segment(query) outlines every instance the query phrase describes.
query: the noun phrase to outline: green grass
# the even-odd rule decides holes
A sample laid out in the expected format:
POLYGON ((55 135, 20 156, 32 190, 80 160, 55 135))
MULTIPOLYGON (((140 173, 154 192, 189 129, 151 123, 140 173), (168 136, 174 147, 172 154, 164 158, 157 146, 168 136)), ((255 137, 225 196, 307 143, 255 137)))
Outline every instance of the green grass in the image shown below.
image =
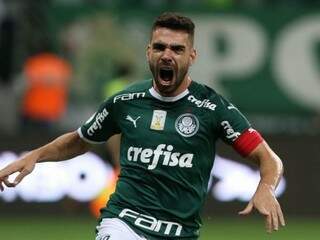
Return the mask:
POLYGON ((96 219, 85 217, 58 217, 53 215, 52 217, 29 217, 25 216, 21 217, 0 217, 0 240, 84 240, 88 239, 94 240, 94 227, 96 223, 96 219))
POLYGON ((238 219, 234 218, 229 218, 217 219, 210 221, 205 222, 201 232, 201 236, 200 240, 212 240, 216 239, 221 240, 287 240, 320 240, 320 218, 315 219, 307 218, 290 218, 286 219, 286 226, 271 234, 266 232, 264 226, 264 220, 261 218, 254 218, 249 217, 238 219))
MULTIPOLYGON (((267 234, 264 229, 264 223, 262 219, 247 218, 240 219, 236 218, 219 218, 209 221, 205 221, 201 233, 201 240, 262 240, 266 239, 271 240, 316 240, 320 239, 320 218, 315 219, 291 218, 287 219, 287 226, 272 234, 267 234)), ((55 216, 49 217, 34 217, 23 216, 21 217, 4 217, 0 215, 0 239, 3 240, 88 240, 94 240, 94 227, 97 221, 89 217, 59 217, 55 216)))

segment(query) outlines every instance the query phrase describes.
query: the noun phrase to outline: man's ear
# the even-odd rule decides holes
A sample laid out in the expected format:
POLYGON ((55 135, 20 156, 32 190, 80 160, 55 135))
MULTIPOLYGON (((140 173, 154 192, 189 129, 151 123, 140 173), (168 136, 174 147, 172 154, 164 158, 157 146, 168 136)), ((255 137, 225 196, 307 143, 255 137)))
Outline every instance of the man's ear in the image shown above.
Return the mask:
POLYGON ((191 51, 190 58, 190 62, 189 66, 193 65, 193 64, 195 61, 197 57, 197 53, 196 49, 193 48, 191 51))
POLYGON ((152 45, 148 44, 146 50, 146 57, 149 62, 149 55, 151 50, 151 46, 152 45))

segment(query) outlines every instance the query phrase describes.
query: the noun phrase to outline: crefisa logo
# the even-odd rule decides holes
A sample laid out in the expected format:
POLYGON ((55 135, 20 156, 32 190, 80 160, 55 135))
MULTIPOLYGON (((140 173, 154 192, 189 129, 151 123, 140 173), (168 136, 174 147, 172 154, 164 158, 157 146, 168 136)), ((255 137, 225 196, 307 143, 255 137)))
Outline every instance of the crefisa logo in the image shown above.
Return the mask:
POLYGON ((186 113, 181 115, 176 119, 175 126, 176 129, 179 134, 185 137, 190 137, 196 134, 199 128, 199 122, 195 115, 194 115, 190 113, 186 113))

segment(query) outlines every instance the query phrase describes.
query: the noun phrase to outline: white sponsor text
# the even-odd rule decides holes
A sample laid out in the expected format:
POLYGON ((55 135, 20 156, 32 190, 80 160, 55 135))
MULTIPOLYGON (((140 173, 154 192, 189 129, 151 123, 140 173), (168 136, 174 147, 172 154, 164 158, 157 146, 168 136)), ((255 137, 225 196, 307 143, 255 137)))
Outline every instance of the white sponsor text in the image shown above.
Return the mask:
POLYGON ((165 235, 169 235, 172 229, 175 229, 172 227, 176 227, 175 236, 180 236, 182 228, 182 227, 179 223, 160 220, 158 220, 155 218, 151 216, 145 215, 126 208, 125 210, 124 208, 118 216, 122 218, 127 217, 135 219, 134 223, 136 226, 156 232, 160 232, 162 226, 166 226, 164 233, 165 235))
POLYGON ((129 147, 127 154, 127 160, 136 162, 139 159, 141 163, 149 164, 147 169, 151 170, 155 169, 157 166, 161 157, 162 157, 162 165, 167 166, 172 166, 170 167, 178 166, 182 168, 190 168, 193 166, 192 162, 194 154, 189 153, 183 154, 179 152, 173 152, 173 145, 159 144, 155 150, 148 148, 144 149, 140 147, 129 147))
POLYGON ((90 136, 92 136, 96 130, 101 129, 102 127, 101 123, 102 124, 104 120, 108 115, 109 114, 106 108, 105 107, 101 113, 97 113, 96 117, 95 115, 95 120, 93 124, 88 128, 87 133, 90 136))
POLYGON ((200 108, 200 107, 207 108, 213 111, 215 110, 216 106, 216 105, 211 102, 210 101, 209 99, 199 100, 192 95, 191 94, 188 98, 188 100, 195 104, 196 106, 200 108))
POLYGON ((120 99, 122 101, 132 100, 134 99, 141 98, 145 96, 145 92, 140 92, 136 93, 131 93, 121 94, 114 97, 113 102, 114 103, 118 100, 120 99))

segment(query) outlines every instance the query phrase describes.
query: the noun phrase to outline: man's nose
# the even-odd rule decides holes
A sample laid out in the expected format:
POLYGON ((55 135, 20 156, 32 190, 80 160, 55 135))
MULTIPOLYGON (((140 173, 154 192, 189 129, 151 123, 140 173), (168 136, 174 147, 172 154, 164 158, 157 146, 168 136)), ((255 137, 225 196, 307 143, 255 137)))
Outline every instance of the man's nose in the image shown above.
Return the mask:
POLYGON ((171 62, 173 61, 172 57, 173 58, 172 50, 168 48, 166 48, 163 52, 162 57, 161 55, 161 60, 165 62, 171 62))

